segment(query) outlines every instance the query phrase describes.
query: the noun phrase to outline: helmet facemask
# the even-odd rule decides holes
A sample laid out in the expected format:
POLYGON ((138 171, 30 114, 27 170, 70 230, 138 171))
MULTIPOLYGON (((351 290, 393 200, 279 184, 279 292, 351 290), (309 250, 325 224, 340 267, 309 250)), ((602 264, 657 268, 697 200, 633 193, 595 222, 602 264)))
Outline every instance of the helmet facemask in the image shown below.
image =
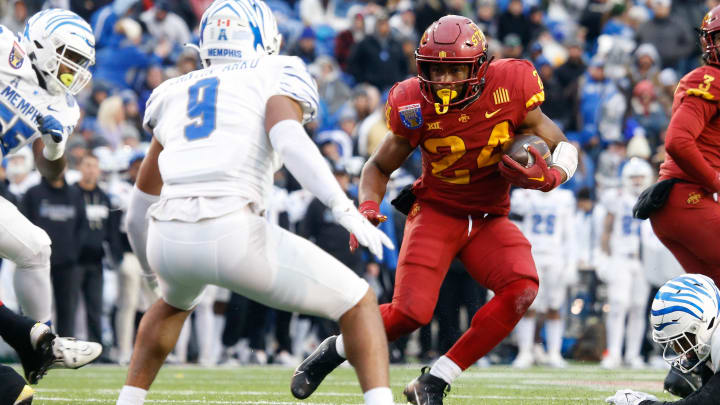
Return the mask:
POLYGON ((678 335, 670 337, 653 332, 653 338, 663 349, 663 359, 672 366, 684 373, 689 373, 707 360, 711 353, 711 348, 710 344, 699 342, 696 336, 695 331, 702 325, 695 324, 687 331, 683 332, 678 335))
POLYGON ((48 60, 44 65, 39 67, 49 81, 49 87, 54 87, 59 86, 59 88, 65 90, 74 95, 80 92, 88 83, 91 79, 91 74, 88 67, 92 64, 90 57, 82 54, 80 50, 75 49, 65 43, 55 49, 56 57, 48 60))
POLYGON ((700 30, 700 39, 703 52, 703 58, 705 62, 709 64, 720 65, 720 31, 716 31, 710 32, 711 31, 700 30))
POLYGON ((479 95, 481 88, 481 78, 484 76, 487 56, 484 54, 477 59, 468 61, 466 58, 457 58, 458 60, 428 60, 417 55, 418 76, 423 96, 428 103, 435 104, 438 113, 445 113, 451 107, 457 106, 479 95), (430 73, 430 68, 432 64, 462 64, 470 66, 467 79, 447 82, 437 81, 432 81, 430 73), (458 92, 450 89, 462 83, 461 89, 458 92), (444 89, 436 91, 433 87, 440 87, 444 89))

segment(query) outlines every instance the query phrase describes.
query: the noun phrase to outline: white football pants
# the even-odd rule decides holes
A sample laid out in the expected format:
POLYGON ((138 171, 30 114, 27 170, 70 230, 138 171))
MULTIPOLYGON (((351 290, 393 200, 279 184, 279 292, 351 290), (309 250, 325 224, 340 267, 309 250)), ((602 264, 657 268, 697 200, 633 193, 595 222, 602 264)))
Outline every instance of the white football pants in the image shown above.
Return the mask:
POLYGON ((51 319, 52 299, 52 287, 50 279, 50 267, 51 241, 46 232, 26 219, 15 206, 5 199, 0 197, 0 257, 13 261, 17 265, 14 277, 14 287, 17 298, 24 315, 39 322, 46 322, 51 319))
POLYGON ((222 217, 202 220, 196 223, 151 220, 148 232, 148 262, 159 277, 164 300, 170 305, 187 311, 197 305, 205 287, 210 284, 226 288, 268 306, 288 311, 321 316, 336 320, 358 303, 368 290, 368 284, 343 264, 310 242, 279 227, 268 223, 265 218, 252 214, 247 207, 222 217))

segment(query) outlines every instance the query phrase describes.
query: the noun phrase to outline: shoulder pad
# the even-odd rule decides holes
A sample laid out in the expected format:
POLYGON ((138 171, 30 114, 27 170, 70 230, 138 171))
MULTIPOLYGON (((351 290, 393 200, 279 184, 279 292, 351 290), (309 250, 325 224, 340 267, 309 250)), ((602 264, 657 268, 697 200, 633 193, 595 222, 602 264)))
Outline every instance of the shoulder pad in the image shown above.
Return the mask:
POLYGON ((685 91, 687 95, 700 97, 706 100, 715 101, 720 101, 720 70, 717 69, 710 66, 702 66, 702 67, 695 69, 686 75, 683 79, 685 83, 685 91))
POLYGON ((422 108, 425 102, 421 94, 419 84, 416 78, 412 78, 396 84, 392 87, 389 93, 385 112, 388 129, 400 136, 408 130, 421 128, 423 123, 422 108))

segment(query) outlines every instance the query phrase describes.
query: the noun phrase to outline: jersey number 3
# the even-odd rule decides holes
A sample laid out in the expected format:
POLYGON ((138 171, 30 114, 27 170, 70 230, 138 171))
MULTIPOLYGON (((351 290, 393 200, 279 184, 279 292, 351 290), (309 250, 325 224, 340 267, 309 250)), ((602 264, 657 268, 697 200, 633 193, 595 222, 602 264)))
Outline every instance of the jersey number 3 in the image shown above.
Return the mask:
POLYGON ((188 100, 187 115, 193 122, 185 126, 185 135, 187 139, 191 141, 206 138, 215 130, 216 124, 216 114, 217 92, 219 81, 218 77, 212 77, 200 80, 190 87, 188 100))

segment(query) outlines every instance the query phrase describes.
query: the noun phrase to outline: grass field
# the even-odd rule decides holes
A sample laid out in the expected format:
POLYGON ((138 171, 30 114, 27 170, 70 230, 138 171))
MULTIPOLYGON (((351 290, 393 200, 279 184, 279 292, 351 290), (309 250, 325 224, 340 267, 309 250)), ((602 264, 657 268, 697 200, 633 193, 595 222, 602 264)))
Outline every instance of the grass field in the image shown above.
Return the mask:
MULTIPOLYGON (((602 404, 607 396, 622 388, 630 388, 656 394, 659 398, 670 399, 669 395, 662 393, 662 381, 666 372, 657 370, 635 371, 628 370, 612 371, 603 370, 596 366, 572 366, 563 370, 540 368, 519 371, 506 367, 497 366, 488 368, 473 368, 467 371, 457 380, 445 401, 445 405, 514 404, 602 404)), ((363 399, 351 368, 340 368, 327 378, 315 394, 305 401, 294 400, 289 391, 289 379, 292 374, 291 368, 264 367, 210 368, 190 367, 164 367, 147 398, 146 404, 256 404, 269 405, 362 404, 363 399)), ((79 370, 52 370, 36 388, 35 405, 88 404, 114 404, 125 377, 126 368, 116 366, 90 366, 79 370)), ((396 403, 403 404, 402 390, 407 382, 418 374, 418 367, 393 367, 391 384, 396 403)))

